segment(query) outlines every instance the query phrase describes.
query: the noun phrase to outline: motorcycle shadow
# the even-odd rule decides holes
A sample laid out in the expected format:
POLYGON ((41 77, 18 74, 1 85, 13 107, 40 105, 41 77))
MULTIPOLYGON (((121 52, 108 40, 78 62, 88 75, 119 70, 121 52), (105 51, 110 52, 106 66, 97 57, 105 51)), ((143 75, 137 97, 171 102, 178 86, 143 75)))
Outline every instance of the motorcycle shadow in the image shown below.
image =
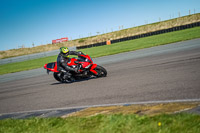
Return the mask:
POLYGON ((74 81, 69 83, 61 82, 52 83, 51 85, 65 84, 70 84, 78 82, 82 82, 87 81, 92 79, 96 79, 98 77, 89 77, 91 78, 78 79, 74 81))

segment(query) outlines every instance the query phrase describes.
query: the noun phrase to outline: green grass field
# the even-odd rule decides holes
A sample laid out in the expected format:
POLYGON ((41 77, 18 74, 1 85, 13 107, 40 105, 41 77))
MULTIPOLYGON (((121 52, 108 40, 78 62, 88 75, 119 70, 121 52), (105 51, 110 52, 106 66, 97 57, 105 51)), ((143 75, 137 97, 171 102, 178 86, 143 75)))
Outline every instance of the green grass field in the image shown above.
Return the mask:
MULTIPOLYGON (((167 44, 171 43, 176 42, 187 40, 195 39, 196 38, 200 38, 200 27, 196 27, 196 28, 187 29, 185 30, 168 33, 152 36, 138 39, 127 41, 122 42, 109 45, 102 46, 85 49, 82 49, 81 51, 93 57, 93 58, 103 56, 115 54, 125 52, 141 49, 155 46, 167 44)), ((56 56, 50 56, 52 57, 47 57, 38 59, 30 60, 22 62, 8 64, 0 65, 0 75, 22 71, 27 70, 38 68, 42 67, 45 63, 52 62, 56 61, 56 56)))
POLYGON ((18 119, 10 119, 0 120, 0 132, 3 133, 181 133, 200 133, 200 115, 182 113, 179 114, 175 114, 169 115, 165 114, 154 116, 141 116, 133 114, 126 115, 120 114, 104 115, 100 115, 88 117, 69 117, 64 119, 62 118, 40 118, 18 119))

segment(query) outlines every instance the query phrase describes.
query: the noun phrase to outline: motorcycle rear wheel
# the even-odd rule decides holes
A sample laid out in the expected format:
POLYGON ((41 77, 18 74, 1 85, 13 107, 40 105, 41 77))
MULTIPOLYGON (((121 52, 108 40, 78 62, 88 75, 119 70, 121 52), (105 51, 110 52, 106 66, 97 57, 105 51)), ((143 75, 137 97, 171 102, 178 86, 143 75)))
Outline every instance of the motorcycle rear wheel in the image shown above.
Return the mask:
POLYGON ((58 73, 54 72, 53 75, 56 80, 62 83, 71 83, 75 81, 73 78, 71 78, 63 79, 64 74, 62 73, 58 73))
POLYGON ((53 75, 56 80, 60 82, 62 82, 60 77, 58 75, 59 73, 54 72, 53 75))

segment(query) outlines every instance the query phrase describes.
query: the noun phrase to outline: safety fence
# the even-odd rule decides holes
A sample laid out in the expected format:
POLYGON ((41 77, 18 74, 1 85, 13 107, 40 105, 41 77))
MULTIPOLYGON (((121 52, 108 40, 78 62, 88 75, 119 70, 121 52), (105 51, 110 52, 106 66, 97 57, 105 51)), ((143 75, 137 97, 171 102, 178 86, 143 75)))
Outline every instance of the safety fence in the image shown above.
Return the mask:
MULTIPOLYGON (((124 41, 136 39, 150 36, 161 34, 170 32, 182 30, 195 27, 200 26, 200 22, 196 22, 196 23, 189 24, 180 26, 178 26, 166 29, 155 31, 142 34, 131 36, 126 37, 118 39, 112 40, 111 39, 111 43, 115 43, 124 41)), ((83 46, 76 47, 78 48, 76 49, 81 49, 94 47, 99 46, 105 45, 108 43, 106 42, 101 42, 99 43, 91 44, 83 46)))

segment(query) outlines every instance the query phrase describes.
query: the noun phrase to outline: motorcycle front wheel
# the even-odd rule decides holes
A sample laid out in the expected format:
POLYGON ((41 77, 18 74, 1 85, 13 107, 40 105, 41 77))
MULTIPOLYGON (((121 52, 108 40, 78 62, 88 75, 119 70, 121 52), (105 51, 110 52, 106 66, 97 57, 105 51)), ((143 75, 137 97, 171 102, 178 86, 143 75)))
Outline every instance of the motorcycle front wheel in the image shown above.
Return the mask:
POLYGON ((97 65, 98 66, 94 69, 97 73, 97 75, 95 76, 100 77, 106 77, 107 75, 107 70, 101 66, 97 65))

